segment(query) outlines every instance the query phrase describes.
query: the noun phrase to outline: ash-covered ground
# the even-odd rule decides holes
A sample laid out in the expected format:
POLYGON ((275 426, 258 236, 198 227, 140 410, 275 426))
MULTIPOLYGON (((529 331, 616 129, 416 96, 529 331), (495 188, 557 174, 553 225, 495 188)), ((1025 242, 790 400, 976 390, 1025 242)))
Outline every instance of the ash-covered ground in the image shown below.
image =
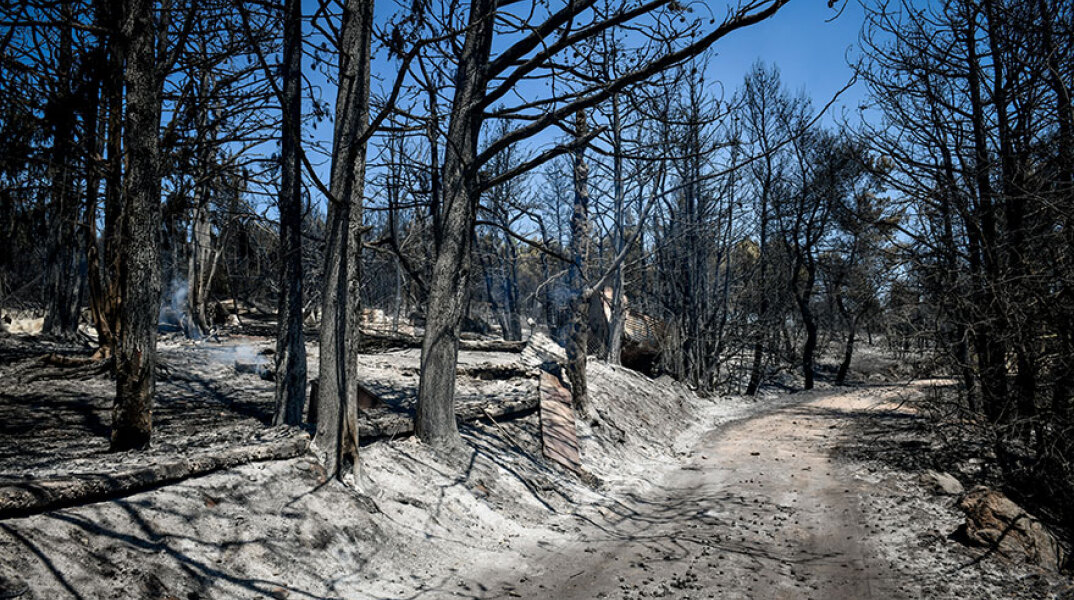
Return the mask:
MULTIPOLYGON (((791 394, 770 391, 760 397, 699 397, 678 383, 591 361, 588 375, 600 426, 578 425, 584 468, 595 477, 584 481, 541 457, 539 415, 462 427, 467 453, 443 456, 411 438, 380 441, 362 448, 362 478, 355 487, 328 481, 311 456, 249 464, 118 499, 0 521, 0 576, 24 598, 749 598, 1070 598, 1069 578, 963 546, 948 537, 962 519, 952 497, 935 489, 919 473, 869 453, 892 423, 918 419, 899 400, 922 392, 920 387, 882 384, 791 394)), ((158 452, 225 420, 235 432, 261 429, 272 385, 253 376, 241 381, 230 366, 203 358, 167 358, 194 352, 178 342, 162 351, 174 374, 183 360, 196 362, 204 384, 166 379, 158 410, 158 452), (229 395, 237 389, 246 396, 238 405, 229 395)), ((111 382, 102 379, 82 382, 44 381, 5 390, 3 405, 33 396, 37 411, 65 410, 66 417, 41 417, 48 425, 36 435, 22 428, 41 427, 31 414, 18 429, 5 424, 4 438, 23 436, 5 448, 3 477, 79 470, 67 464, 103 453, 106 436, 62 462, 39 438, 65 431, 101 431, 106 425, 111 382), (26 444, 26 463, 20 462, 20 444, 26 444)), ((896 428, 903 447, 931 444, 923 428, 896 428)), ((34 358, 28 354, 5 362, 6 374, 34 358)), ((397 371, 383 355, 378 368, 397 371)))

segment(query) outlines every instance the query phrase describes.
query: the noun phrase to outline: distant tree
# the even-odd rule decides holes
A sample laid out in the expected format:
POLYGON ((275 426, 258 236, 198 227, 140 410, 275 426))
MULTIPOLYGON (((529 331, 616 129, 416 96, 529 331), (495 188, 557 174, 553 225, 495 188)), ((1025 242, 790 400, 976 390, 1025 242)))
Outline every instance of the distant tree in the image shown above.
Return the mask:
POLYGON ((793 178, 780 187, 776 197, 775 221, 788 259, 785 280, 793 296, 805 334, 801 356, 805 390, 814 388, 815 356, 818 343, 819 325, 814 305, 819 273, 819 255, 830 232, 833 209, 853 188, 853 184, 860 170, 860 163, 848 144, 834 135, 820 130, 810 130, 809 115, 803 110, 788 115, 784 127, 791 132, 794 165, 793 178))

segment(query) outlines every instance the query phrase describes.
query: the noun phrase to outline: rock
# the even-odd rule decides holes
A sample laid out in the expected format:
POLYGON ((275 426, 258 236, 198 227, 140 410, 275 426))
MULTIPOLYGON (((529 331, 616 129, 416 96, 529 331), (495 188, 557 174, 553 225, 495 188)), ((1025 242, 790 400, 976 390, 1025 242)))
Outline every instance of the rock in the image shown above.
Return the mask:
POLYGON ((1054 535, 1038 521, 1001 493, 978 485, 959 500, 958 507, 968 516, 960 531, 968 543, 993 548, 999 553, 1011 559, 1023 561, 1057 572, 1064 564, 1063 549, 1054 535))
POLYGON ((954 477, 948 473, 931 470, 927 470, 922 477, 924 483, 934 491, 938 493, 949 495, 960 495, 964 493, 964 488, 960 482, 954 477))

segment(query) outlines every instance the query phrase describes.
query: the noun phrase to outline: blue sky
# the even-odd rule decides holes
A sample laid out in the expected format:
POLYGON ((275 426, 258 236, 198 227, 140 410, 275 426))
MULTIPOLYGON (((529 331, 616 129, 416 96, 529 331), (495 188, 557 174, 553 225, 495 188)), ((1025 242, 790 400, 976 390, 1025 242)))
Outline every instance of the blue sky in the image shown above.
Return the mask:
MULTIPOLYGON (((758 60, 775 65, 780 69, 784 85, 793 92, 802 91, 812 99, 816 108, 824 106, 853 76, 848 62, 857 56, 856 47, 864 13, 860 0, 843 0, 846 5, 828 8, 826 0, 793 0, 773 17, 763 22, 733 33, 721 40, 713 47, 705 80, 712 94, 722 94, 729 98, 740 85, 751 66, 758 60)), ((823 121, 830 124, 845 112, 849 121, 854 121, 858 105, 864 100, 866 90, 861 83, 846 91, 823 121)), ((306 72, 308 77, 322 87, 323 99, 334 105, 335 91, 307 63, 306 72)), ((377 24, 383 24, 388 16, 397 6, 393 0, 377 0, 377 24)), ((312 135, 328 145, 332 130, 330 121, 320 125, 312 135)), ((550 131, 530 141, 537 145, 548 144, 558 131, 550 131)), ((724 3, 712 3, 714 13, 722 17, 726 12, 724 3)), ((316 1, 305 0, 305 15, 310 15, 316 8, 316 1)), ((327 182, 327 164, 319 169, 327 182)), ((381 75, 387 78, 395 76, 392 70, 381 75)), ((382 49, 378 62, 384 65, 382 49)))
MULTIPOLYGON (((784 83, 793 93, 803 89, 818 109, 827 103, 833 95, 845 86, 853 74, 847 62, 857 56, 856 46, 865 11, 857 0, 847 0, 841 14, 831 22, 825 22, 838 13, 838 7, 830 10, 824 0, 793 0, 771 19, 735 33, 717 43, 715 57, 711 60, 707 81, 722 81, 728 95, 736 89, 753 63, 758 60, 778 66, 784 83)), ((844 105, 853 114, 864 98, 866 91, 863 85, 857 84, 844 94, 833 108, 837 112, 844 105)))

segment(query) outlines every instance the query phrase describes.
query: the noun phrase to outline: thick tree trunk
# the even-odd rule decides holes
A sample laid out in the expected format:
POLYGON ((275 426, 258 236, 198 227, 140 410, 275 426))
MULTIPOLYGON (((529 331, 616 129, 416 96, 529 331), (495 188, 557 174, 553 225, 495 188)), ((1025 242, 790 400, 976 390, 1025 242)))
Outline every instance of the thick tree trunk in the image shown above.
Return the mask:
POLYGON ((280 276, 276 357, 276 400, 274 424, 297 425, 301 423, 306 391, 306 357, 303 329, 303 278, 301 241, 302 215, 301 166, 300 159, 301 97, 302 71, 301 0, 286 0, 284 5, 283 92, 283 108, 281 153, 282 169, 279 203, 280 235, 279 246, 280 276))
MULTIPOLYGON (((572 402, 575 409, 582 418, 589 420, 593 418, 588 396, 586 370, 589 327, 587 316, 589 299, 586 282, 586 249, 588 245, 589 226, 588 211, 589 207, 588 166, 585 161, 584 146, 579 146, 573 151, 574 161, 574 203, 570 225, 571 235, 569 254, 571 261, 569 272, 570 287, 572 295, 569 331, 566 348, 567 374, 571 384, 572 402)), ((575 135, 579 138, 585 137, 589 130, 584 110, 577 114, 575 135)))
POLYGON ((348 453, 357 476, 358 461, 357 390, 356 362, 359 337, 360 302, 361 230, 366 164, 366 143, 362 136, 366 133, 369 119, 370 54, 374 0, 346 0, 341 31, 341 46, 331 182, 332 200, 329 207, 320 349, 319 417, 315 443, 329 474, 341 478, 348 453))
POLYGON ((478 198, 474 165, 478 139, 483 118, 480 103, 486 92, 488 60, 490 56, 495 6, 495 0, 472 0, 466 37, 459 59, 442 175, 443 210, 439 211, 437 225, 437 249, 429 293, 425 335, 422 347, 418 402, 415 427, 416 435, 424 442, 440 448, 453 447, 461 443, 457 428, 454 405, 455 375, 460 327, 469 292, 471 264, 470 259, 478 198))
POLYGON ((126 147, 127 154, 126 207, 123 223, 123 232, 121 284, 120 331, 116 360, 117 388, 112 422, 111 451, 121 451, 146 448, 150 441, 152 426, 152 404, 155 388, 156 345, 161 289, 159 266, 158 238, 161 219, 158 139, 161 114, 161 81, 157 73, 155 47, 156 37, 152 0, 127 0, 126 37, 130 45, 125 79, 127 92, 126 147))

